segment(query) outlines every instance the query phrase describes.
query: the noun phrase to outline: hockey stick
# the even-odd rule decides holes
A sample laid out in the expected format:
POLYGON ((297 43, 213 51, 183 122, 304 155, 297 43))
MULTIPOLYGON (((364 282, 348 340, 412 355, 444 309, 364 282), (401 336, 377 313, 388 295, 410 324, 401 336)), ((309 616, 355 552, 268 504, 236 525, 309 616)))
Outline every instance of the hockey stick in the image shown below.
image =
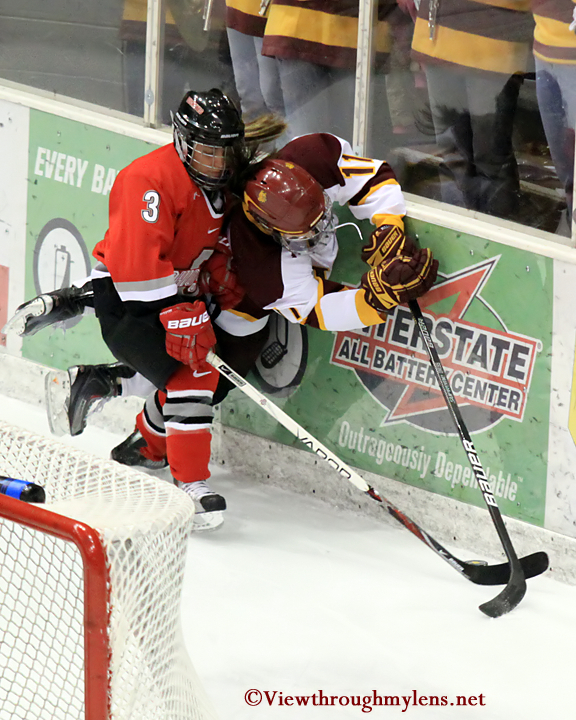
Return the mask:
MULTIPOLYGON (((382 508, 435 552, 444 560, 473 583, 484 585, 506 584, 510 576, 510 565, 507 563, 491 565, 481 562, 465 562, 456 557, 385 498, 380 496, 359 474, 341 460, 330 450, 313 437, 300 425, 247 381, 239 375, 214 353, 209 351, 207 361, 245 394, 253 400, 321 459, 325 461, 344 478, 377 502, 382 503, 382 508)), ((548 558, 545 553, 539 552, 521 558, 520 562, 525 577, 530 578, 542 573, 548 568, 548 558)))
POLYGON ((498 617, 512 610, 520 603, 526 592, 525 570, 516 553, 504 523, 502 516, 482 465, 453 393, 417 300, 410 300, 409 306, 419 330, 420 335, 426 347, 430 361, 445 401, 455 425, 472 469, 505 552, 508 558, 511 571, 506 587, 493 599, 480 606, 480 610, 490 617, 498 617))

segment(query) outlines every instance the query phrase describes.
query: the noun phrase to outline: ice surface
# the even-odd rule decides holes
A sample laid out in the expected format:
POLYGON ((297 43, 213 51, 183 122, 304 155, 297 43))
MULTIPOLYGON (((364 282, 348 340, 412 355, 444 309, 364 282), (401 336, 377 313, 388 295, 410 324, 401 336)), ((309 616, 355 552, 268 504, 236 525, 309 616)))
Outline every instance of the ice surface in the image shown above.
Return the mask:
MULTIPOLYGON (((528 581, 528 593, 519 607, 504 618, 487 619, 477 606, 496 595, 499 589, 472 585, 405 530, 323 505, 314 498, 294 494, 215 467, 211 484, 228 499, 225 526, 214 532, 195 535, 190 540, 182 608, 185 637, 190 656, 222 720, 343 719, 366 717, 414 717, 422 719, 548 720, 572 717, 574 700, 572 690, 576 634, 576 587, 563 585, 544 576, 528 581), (369 713, 350 703, 374 694, 399 697, 400 706, 374 707, 369 713), (446 696, 447 706, 414 706, 414 690, 417 698, 446 696), (260 706, 248 706, 244 695, 254 688, 264 695, 260 706), (455 706, 457 696, 476 696, 476 706, 455 706), (290 705, 289 696, 310 696, 307 707, 290 705), (319 692, 336 698, 333 706, 319 706, 319 692)), ((48 425, 41 410, 10 398, 0 398, 0 418, 48 435, 48 425)), ((105 457, 122 438, 90 426, 82 436, 63 441, 105 457)), ((475 553, 450 547, 462 559, 472 559, 475 553)))

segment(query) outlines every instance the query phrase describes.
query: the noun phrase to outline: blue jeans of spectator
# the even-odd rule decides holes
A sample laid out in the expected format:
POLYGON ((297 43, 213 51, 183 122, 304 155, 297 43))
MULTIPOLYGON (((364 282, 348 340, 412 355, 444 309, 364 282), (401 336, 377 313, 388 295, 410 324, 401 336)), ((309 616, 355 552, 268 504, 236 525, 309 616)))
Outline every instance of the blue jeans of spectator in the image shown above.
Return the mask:
POLYGON ((227 32, 236 87, 240 99, 242 111, 246 119, 251 120, 265 113, 272 112, 284 117, 285 113, 284 104, 277 59, 262 56, 262 38, 247 35, 228 27, 227 32))
POLYGON ((434 132, 441 155, 441 197, 443 201, 503 218, 513 218, 518 211, 520 186, 518 169, 512 142, 513 127, 519 91, 522 80, 521 76, 508 76, 497 73, 483 74, 472 71, 459 70, 430 64, 425 67, 434 132))
MULTIPOLYGON (((279 58, 278 62, 289 133, 292 137, 315 132, 329 132, 351 142, 353 133, 355 89, 355 69, 336 68, 297 59, 279 58)), ((366 154, 372 157, 385 158, 392 144, 391 122, 384 74, 374 74, 372 81, 372 106, 370 135, 366 154)))
POLYGON ((536 57, 536 88, 539 108, 552 159, 559 179, 565 190, 569 214, 572 218, 573 206, 574 159, 575 151, 576 100, 576 65, 546 62, 536 57))

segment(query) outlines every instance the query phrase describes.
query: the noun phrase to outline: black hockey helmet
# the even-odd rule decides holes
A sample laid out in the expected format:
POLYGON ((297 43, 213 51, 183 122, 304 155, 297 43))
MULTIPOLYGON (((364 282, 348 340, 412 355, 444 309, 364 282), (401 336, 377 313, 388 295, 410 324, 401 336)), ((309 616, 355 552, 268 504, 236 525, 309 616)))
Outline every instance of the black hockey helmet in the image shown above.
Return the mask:
POLYGON ((204 92, 189 91, 184 97, 176 113, 172 115, 173 125, 174 145, 189 174, 198 185, 206 189, 216 189, 224 186, 230 178, 244 147, 244 125, 239 112, 230 99, 217 88, 204 92))

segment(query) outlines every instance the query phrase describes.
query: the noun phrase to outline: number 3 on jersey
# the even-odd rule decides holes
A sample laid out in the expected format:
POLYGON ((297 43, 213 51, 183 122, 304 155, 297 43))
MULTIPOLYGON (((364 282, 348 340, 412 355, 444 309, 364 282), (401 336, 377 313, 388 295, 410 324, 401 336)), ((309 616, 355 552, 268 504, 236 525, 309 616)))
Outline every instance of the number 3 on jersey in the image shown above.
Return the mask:
POLYGON ((159 213, 160 197, 157 191, 149 190, 144 194, 143 199, 147 204, 147 208, 141 211, 142 218, 149 223, 153 223, 157 222, 159 213))

